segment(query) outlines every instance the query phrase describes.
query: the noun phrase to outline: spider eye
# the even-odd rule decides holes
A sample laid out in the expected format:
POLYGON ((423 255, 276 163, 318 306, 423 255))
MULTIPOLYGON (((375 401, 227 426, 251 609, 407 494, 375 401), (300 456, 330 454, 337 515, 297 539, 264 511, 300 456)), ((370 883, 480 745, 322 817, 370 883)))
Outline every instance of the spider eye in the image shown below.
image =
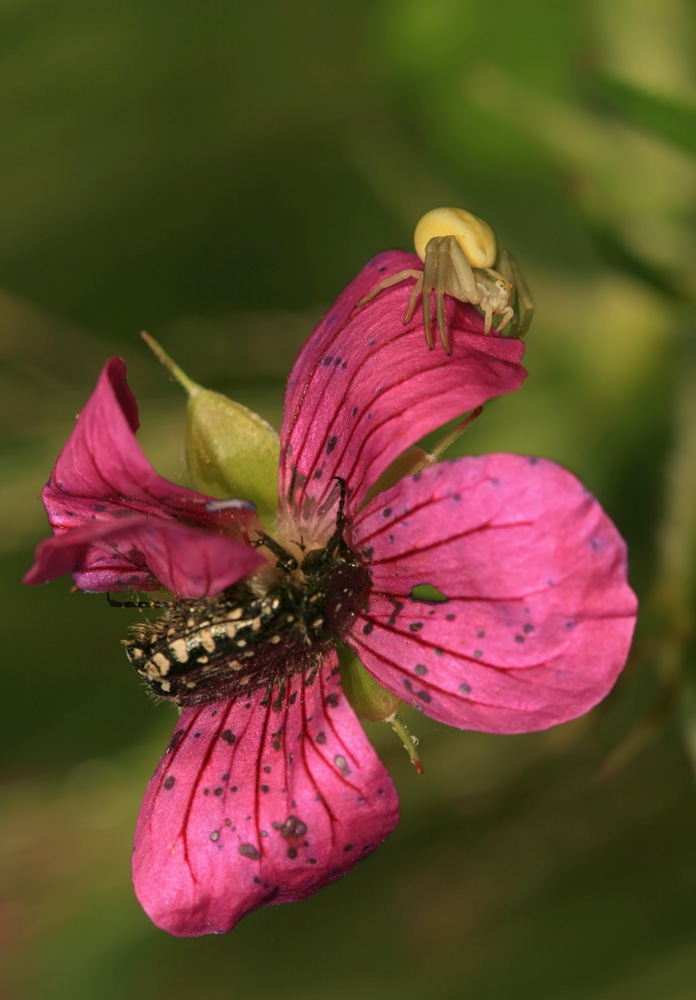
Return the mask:
POLYGON ((492 230, 485 221, 465 210, 456 208, 436 208, 425 214, 417 224, 414 236, 415 249, 422 261, 425 257, 425 248, 430 239, 453 236, 464 253, 470 265, 477 268, 489 268, 494 266, 497 255, 497 242, 492 230))

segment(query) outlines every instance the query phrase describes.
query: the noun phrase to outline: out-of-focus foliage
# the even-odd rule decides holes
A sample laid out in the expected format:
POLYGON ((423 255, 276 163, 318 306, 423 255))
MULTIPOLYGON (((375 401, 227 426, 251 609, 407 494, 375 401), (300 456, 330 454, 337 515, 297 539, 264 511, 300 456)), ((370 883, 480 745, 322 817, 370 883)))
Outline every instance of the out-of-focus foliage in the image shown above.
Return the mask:
POLYGON ((2 993, 12 998, 292 997, 583 1000, 691 1000, 696 979, 696 866, 694 605, 696 434, 694 79, 695 20, 689 0, 532 0, 485 5, 464 0, 295 0, 253 4, 147 0, 106 5, 79 0, 4 0, 0 5, 0 326, 2 422, 3 782, 0 788, 0 934, 2 993), (399 784, 404 819, 390 841, 342 881, 300 905, 256 912, 226 938, 178 942, 155 930, 137 907, 129 882, 130 845, 139 799, 174 722, 168 705, 154 709, 137 685, 118 642, 138 612, 109 608, 103 598, 71 593, 67 580, 33 591, 18 586, 44 527, 39 491, 107 354, 123 353, 142 409, 142 444, 162 474, 182 478, 185 399, 143 347, 138 331, 147 327, 197 382, 229 394, 279 426, 283 382, 304 336, 368 257, 389 246, 409 247, 415 222, 426 209, 458 204, 485 218, 521 262, 538 303, 526 353, 530 378, 519 395, 492 403, 457 445, 459 452, 514 451, 544 454, 570 467, 597 494, 628 539, 643 615, 632 661, 611 699, 588 718, 545 734, 510 738, 454 733, 411 715, 426 774, 418 779, 388 726, 369 730, 399 784))

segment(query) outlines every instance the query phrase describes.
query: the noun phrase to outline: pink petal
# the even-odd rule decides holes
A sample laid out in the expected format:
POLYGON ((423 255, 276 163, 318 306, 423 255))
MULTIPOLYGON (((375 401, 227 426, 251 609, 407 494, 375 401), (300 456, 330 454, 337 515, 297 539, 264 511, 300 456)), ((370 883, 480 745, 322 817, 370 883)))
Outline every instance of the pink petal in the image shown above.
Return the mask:
POLYGON ((204 525, 229 524, 245 520, 245 513, 237 511, 213 515, 208 513, 205 505, 210 498, 164 479, 155 472, 137 442, 134 433, 138 426, 137 404, 126 381, 126 367, 121 358, 113 357, 105 365, 94 392, 79 415, 74 428, 58 459, 42 497, 51 524, 57 532, 85 523, 96 513, 105 520, 125 510, 161 516, 186 514, 186 519, 204 525), (75 506, 74 497, 85 498, 85 504, 75 506), (72 520, 66 510, 73 512, 72 520))
POLYGON ((95 520, 45 540, 37 547, 35 562, 23 580, 24 584, 39 584, 70 572, 79 588, 87 591, 148 590, 162 585, 180 597, 196 598, 218 593, 265 562, 265 558, 258 551, 227 536, 185 525, 178 521, 134 514, 109 521, 95 520))
POLYGON ((598 504, 571 474, 551 462, 511 455, 493 455, 442 464, 403 481, 371 502, 356 519, 352 544, 370 559, 374 592, 366 613, 354 623, 348 642, 380 683, 436 719, 462 728, 507 733, 539 730, 583 714, 608 694, 627 659, 638 603, 626 580, 625 542, 598 504), (412 587, 428 583, 450 599, 441 604, 411 599, 412 587))
POLYGON ((393 250, 371 260, 343 293, 309 339, 294 366, 287 387, 281 441, 280 495, 288 513, 306 522, 323 515, 320 506, 334 486, 331 477, 340 476, 349 483, 349 510, 357 510, 369 487, 399 454, 427 433, 493 397, 519 388, 527 372, 519 364, 524 348, 520 341, 483 333, 483 319, 475 309, 447 297, 447 315, 453 354, 448 357, 440 347, 427 351, 420 308, 407 327, 402 324, 413 282, 408 281, 383 291, 363 307, 356 304, 380 280, 405 268, 419 266, 418 257, 393 250))
POLYGON ((170 745, 146 791, 137 824, 133 868, 136 895, 156 926, 181 937, 225 932, 249 912, 264 905, 300 900, 348 871, 387 837, 398 821, 398 799, 387 772, 375 754, 341 690, 335 654, 310 685, 310 675, 290 677, 284 697, 270 699, 262 688, 251 693, 248 700, 222 701, 183 711, 170 745))

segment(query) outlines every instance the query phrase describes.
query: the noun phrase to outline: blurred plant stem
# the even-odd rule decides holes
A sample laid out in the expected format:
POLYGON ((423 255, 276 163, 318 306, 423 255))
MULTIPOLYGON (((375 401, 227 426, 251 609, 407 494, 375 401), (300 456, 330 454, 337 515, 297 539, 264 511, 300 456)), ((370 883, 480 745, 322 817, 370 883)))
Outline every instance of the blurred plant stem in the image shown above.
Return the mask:
POLYGON ((649 599, 648 608, 656 637, 655 662, 662 683, 669 688, 677 687, 682 733, 692 766, 696 771, 696 670, 692 661, 694 630, 693 618, 696 595, 694 568, 696 561, 696 340, 693 333, 693 316, 688 316, 681 355, 677 360, 677 374, 674 396, 674 447, 666 468, 666 500, 664 518, 658 536, 658 565, 655 585, 649 599))
POLYGON ((648 663, 654 666, 660 691, 650 706, 602 763, 599 774, 605 778, 621 769, 653 738, 676 708, 682 737, 692 769, 696 772, 696 666, 694 654, 694 608, 696 601, 695 571, 696 559, 696 340, 693 335, 693 317, 688 315, 681 320, 684 333, 675 366, 672 419, 672 450, 665 463, 663 516, 656 537, 656 569, 654 583, 639 612, 638 633, 631 659, 634 666, 648 663))

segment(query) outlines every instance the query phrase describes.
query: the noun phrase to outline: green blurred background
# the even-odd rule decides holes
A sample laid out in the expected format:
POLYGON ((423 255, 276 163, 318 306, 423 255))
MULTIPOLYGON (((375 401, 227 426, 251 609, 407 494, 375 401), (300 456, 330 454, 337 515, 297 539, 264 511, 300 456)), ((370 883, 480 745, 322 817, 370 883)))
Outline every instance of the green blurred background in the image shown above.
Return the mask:
POLYGON ((495 5, 455 0, 268 0, 264 3, 167 0, 0 0, 0 324, 2 423, 3 780, 0 789, 0 992, 10 1000, 68 998, 446 998, 474 1000, 689 1000, 696 995, 696 725, 693 634, 696 470, 696 346, 693 319, 696 112, 694 7, 688 0, 500 0, 495 5), (547 733, 508 738, 450 731, 417 717, 425 775, 419 779, 387 726, 369 731, 400 788, 404 819, 389 841, 346 878, 305 903, 257 911, 226 937, 176 941, 152 927, 132 895, 128 860, 139 799, 173 725, 173 712, 146 699, 118 643, 134 613, 110 609, 103 598, 69 593, 69 580, 26 591, 18 584, 46 527, 39 491, 107 355, 123 354, 141 407, 142 443, 157 469, 173 478, 183 476, 183 397, 138 338, 148 328, 194 378, 251 406, 279 427, 283 383, 297 350, 322 313, 368 258, 385 247, 408 247, 420 214, 441 203, 463 206, 486 218, 521 261, 538 303, 526 353, 530 377, 521 394, 490 404, 459 450, 539 452, 568 466, 595 492, 628 539, 643 615, 631 663, 610 700, 588 718, 547 733))

